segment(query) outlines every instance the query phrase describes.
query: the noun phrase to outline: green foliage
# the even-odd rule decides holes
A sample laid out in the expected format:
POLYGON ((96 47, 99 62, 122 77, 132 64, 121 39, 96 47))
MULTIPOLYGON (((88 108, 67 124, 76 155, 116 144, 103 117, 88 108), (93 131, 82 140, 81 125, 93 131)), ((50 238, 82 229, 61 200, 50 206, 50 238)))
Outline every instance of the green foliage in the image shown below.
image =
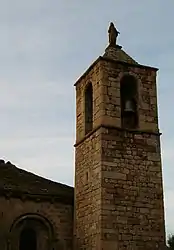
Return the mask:
POLYGON ((168 242, 167 240, 168 245, 168 249, 174 250, 174 235, 169 235, 168 238, 168 242))

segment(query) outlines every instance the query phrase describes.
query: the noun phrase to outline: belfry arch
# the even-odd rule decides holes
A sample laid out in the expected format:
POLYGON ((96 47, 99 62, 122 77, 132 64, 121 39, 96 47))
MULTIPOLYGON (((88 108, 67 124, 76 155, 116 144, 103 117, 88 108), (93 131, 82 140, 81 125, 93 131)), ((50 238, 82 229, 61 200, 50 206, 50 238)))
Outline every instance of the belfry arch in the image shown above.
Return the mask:
POLYGON ((125 74, 121 79, 120 83, 120 87, 121 107, 121 124, 122 128, 131 129, 136 129, 138 126, 138 96, 137 85, 137 81, 135 77, 129 74, 125 74))
POLYGON ((93 91, 92 84, 90 81, 90 84, 89 82, 85 88, 84 94, 85 110, 85 134, 89 133, 93 128, 93 91))

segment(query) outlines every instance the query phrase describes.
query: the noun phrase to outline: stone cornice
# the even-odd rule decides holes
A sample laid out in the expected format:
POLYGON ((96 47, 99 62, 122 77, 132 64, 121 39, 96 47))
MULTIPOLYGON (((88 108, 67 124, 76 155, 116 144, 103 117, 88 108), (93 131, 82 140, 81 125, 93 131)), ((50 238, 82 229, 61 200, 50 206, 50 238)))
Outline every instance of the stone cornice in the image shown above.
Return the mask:
POLYGON ((0 191, 0 195, 1 197, 5 197, 6 199, 15 198, 19 199, 23 201, 31 200, 35 202, 39 202, 48 201, 51 203, 60 203, 72 205, 74 204, 74 195, 62 195, 40 194, 35 194, 23 192, 18 190, 8 189, 2 189, 1 187, 0 191))
POLYGON ((78 79, 74 85, 75 86, 77 86, 80 81, 87 75, 98 62, 102 60, 103 61, 112 62, 110 63, 120 64, 124 66, 130 67, 139 68, 150 70, 156 71, 160 70, 158 68, 149 66, 143 65, 137 63, 137 64, 128 63, 123 61, 115 60, 112 59, 107 57, 99 56, 88 68, 78 79))
POLYGON ((139 64, 134 64, 122 61, 116 60, 109 58, 100 56, 102 57, 99 57, 103 60, 114 63, 119 64, 125 65, 126 66, 138 68, 147 69, 155 71, 158 71, 159 69, 155 67, 148 66, 139 64))
POLYGON ((158 131, 154 132, 156 131, 143 130, 133 129, 127 129, 115 126, 113 126, 101 124, 102 125, 100 125, 96 127, 82 138, 82 139, 75 143, 74 147, 76 147, 86 140, 88 138, 95 132, 99 129, 101 128, 112 129, 119 130, 117 131, 123 132, 127 132, 135 134, 147 134, 151 135, 162 136, 160 135, 163 134, 158 131))

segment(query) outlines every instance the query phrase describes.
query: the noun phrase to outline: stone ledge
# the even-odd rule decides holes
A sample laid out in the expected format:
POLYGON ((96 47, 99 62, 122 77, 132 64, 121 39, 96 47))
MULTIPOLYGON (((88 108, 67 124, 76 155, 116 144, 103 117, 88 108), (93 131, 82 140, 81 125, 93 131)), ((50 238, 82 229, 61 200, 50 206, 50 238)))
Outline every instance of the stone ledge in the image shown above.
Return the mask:
POLYGON ((136 68, 140 68, 152 70, 156 71, 160 70, 158 68, 144 65, 139 64, 135 64, 122 61, 116 60, 109 58, 100 56, 100 59, 103 60, 117 64, 121 64, 127 66, 133 67, 136 68))
POLYGON ((160 136, 163 134, 157 131, 158 132, 155 132, 147 130, 130 129, 121 128, 121 127, 106 125, 102 124, 98 126, 91 131, 87 134, 80 140, 74 144, 74 147, 76 147, 86 140, 88 138, 95 132, 101 128, 112 129, 118 130, 119 131, 131 133, 136 134, 146 134, 160 136))
POLYGON ((68 204, 73 206, 74 202, 74 196, 69 196, 69 197, 58 195, 54 195, 46 194, 46 195, 26 193, 27 192, 18 191, 7 189, 0 189, 0 195, 1 197, 5 197, 6 199, 15 198, 19 199, 23 201, 32 200, 36 202, 39 202, 48 201, 51 203, 59 203, 68 204))
POLYGON ((134 67, 135 68, 139 68, 152 70, 156 71, 160 70, 158 68, 149 66, 143 65, 136 63, 138 64, 129 63, 117 60, 114 60, 106 57, 100 56, 87 68, 87 69, 78 79, 74 85, 75 86, 77 86, 79 83, 90 71, 98 62, 102 60, 102 61, 106 61, 111 62, 115 64, 120 64, 126 66, 134 67))

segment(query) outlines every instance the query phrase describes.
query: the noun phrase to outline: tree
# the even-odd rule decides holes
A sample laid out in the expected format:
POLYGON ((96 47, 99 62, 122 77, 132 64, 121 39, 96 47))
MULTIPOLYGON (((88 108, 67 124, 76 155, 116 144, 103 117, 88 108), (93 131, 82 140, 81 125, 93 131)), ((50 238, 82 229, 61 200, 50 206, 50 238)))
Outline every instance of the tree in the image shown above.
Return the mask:
POLYGON ((168 245, 168 249, 173 250, 174 250, 174 235, 169 235, 168 238, 168 242, 167 240, 168 245))

